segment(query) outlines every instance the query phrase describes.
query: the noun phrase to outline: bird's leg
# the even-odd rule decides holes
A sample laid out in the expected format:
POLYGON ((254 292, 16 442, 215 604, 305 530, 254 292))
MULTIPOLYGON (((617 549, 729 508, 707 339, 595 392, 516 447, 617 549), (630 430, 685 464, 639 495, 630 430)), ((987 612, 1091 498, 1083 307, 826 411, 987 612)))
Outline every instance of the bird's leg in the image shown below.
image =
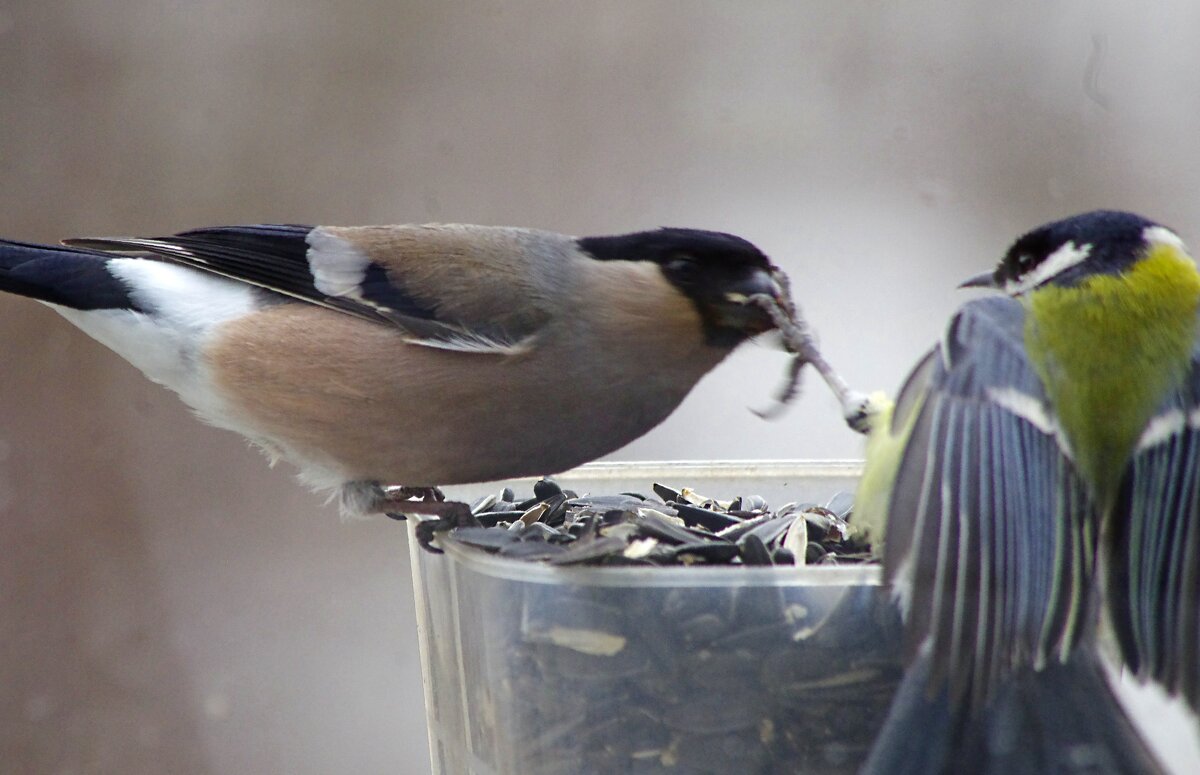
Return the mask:
POLYGON ((431 544, 437 532, 458 527, 479 526, 479 522, 472 514, 467 503, 456 501, 446 501, 443 493, 437 487, 389 487, 383 489, 384 497, 380 504, 380 509, 393 519, 403 520, 410 516, 430 517, 419 521, 415 528, 418 542, 422 548, 435 553, 442 552, 431 544))
POLYGON ((813 335, 791 299, 785 274, 779 273, 776 279, 783 289, 782 299, 777 299, 765 294, 759 294, 749 298, 769 315, 781 334, 785 349, 795 355, 788 374, 788 379, 776 400, 776 405, 764 410, 754 410, 761 418, 770 419, 778 416, 786 405, 799 394, 801 373, 805 365, 812 365, 832 391, 841 404, 845 421, 854 431, 865 432, 868 398, 865 394, 852 390, 843 378, 828 363, 817 348, 813 335))

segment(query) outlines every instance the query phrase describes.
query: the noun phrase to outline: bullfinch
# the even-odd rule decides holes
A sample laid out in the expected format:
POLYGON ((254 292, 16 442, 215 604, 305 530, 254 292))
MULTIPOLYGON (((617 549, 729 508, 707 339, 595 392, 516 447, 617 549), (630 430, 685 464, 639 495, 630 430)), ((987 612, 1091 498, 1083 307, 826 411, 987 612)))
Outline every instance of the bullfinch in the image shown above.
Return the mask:
POLYGON ((790 299, 785 275, 754 244, 730 234, 677 227, 586 239, 532 229, 450 224, 351 227, 262 225, 203 228, 159 238, 72 239, 57 247, 0 240, 0 289, 40 301, 175 393, 205 421, 241 434, 272 456, 296 465, 305 484, 336 495, 345 514, 399 510, 396 503, 425 488, 558 472, 614 451, 662 423, 703 376, 740 344, 763 332, 782 327, 798 366, 813 362, 836 390, 844 388, 818 354, 790 299))

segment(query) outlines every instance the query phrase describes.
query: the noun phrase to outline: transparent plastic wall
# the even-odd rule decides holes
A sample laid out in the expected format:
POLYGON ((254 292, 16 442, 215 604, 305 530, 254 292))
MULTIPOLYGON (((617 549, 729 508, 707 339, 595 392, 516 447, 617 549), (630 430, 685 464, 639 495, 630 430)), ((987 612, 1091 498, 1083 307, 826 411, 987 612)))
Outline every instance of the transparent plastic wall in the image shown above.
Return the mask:
MULTIPOLYGON (((432 759, 436 773, 523 773, 642 772, 718 773, 855 772, 880 724, 900 674, 900 623, 875 566, 754 567, 564 568, 501 558, 449 541, 442 556, 420 550, 410 533, 432 759)), ((838 491, 853 490, 858 470, 852 463, 608 464, 584 467, 558 478, 563 487, 594 494, 649 490, 652 481, 688 486, 714 498, 760 493, 775 507, 789 501, 822 503, 838 491)), ((488 488, 459 488, 450 497, 474 497, 488 488)))

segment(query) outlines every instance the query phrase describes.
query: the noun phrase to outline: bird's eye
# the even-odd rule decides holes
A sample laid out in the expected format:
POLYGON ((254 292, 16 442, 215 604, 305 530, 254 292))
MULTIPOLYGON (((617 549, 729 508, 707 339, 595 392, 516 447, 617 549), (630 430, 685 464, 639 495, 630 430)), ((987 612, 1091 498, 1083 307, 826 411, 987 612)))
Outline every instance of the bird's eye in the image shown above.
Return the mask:
POLYGON ((698 268, 695 258, 689 254, 679 253, 673 255, 666 261, 665 268, 672 274, 678 276, 690 276, 695 274, 698 268))

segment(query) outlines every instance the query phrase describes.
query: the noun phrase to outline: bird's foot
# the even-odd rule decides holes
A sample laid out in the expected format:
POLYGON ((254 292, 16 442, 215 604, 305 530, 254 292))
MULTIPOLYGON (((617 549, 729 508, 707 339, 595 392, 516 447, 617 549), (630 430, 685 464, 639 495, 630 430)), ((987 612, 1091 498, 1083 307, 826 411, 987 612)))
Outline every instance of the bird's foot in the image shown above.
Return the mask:
POLYGON ((876 410, 872 396, 856 391, 849 391, 843 398, 843 416, 847 426, 856 432, 864 435, 870 432, 874 415, 876 410))
POLYGON ((866 433, 867 416, 869 401, 867 396, 851 389, 844 379, 829 365, 820 352, 811 331, 789 297, 782 302, 765 294, 750 297, 752 301, 770 315, 782 337, 784 349, 794 355, 785 384, 777 396, 775 405, 763 410, 752 410, 755 414, 766 419, 778 417, 786 406, 799 394, 802 370, 807 365, 813 366, 835 395, 842 407, 844 419, 850 428, 861 433, 866 433))
POLYGON ((479 526, 479 521, 473 516, 467 503, 455 501, 446 501, 443 493, 437 487, 385 487, 386 500, 382 505, 384 513, 393 519, 404 520, 410 516, 422 517, 414 529, 419 544, 422 548, 434 553, 442 553, 432 543, 438 532, 458 527, 479 526))

